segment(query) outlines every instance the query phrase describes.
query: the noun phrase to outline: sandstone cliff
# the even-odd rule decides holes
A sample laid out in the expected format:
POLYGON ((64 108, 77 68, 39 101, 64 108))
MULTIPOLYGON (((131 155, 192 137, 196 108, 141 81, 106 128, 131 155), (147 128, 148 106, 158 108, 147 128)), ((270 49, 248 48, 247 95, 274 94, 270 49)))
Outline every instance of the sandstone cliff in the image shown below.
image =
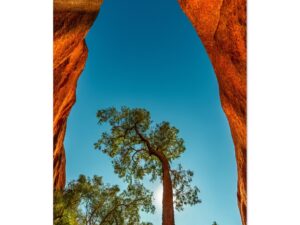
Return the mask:
POLYGON ((236 158, 238 171, 238 192, 237 194, 239 207, 243 224, 246 225, 247 221, 247 180, 246 171, 247 167, 246 124, 246 69, 246 0, 179 0, 180 6, 190 20, 199 36, 211 60, 218 80, 220 96, 223 109, 228 119, 235 147, 236 158))
POLYGON ((65 167, 66 161, 63 143, 66 129, 67 118, 76 98, 76 90, 77 80, 84 68, 87 57, 87 48, 84 39, 86 35, 97 16, 102 0, 54 0, 54 47, 53 52, 54 56, 53 63, 54 72, 53 87, 54 106, 53 123, 53 136, 54 134, 53 145, 54 150, 53 159, 53 180, 55 189, 60 189, 64 187, 65 183, 65 167))

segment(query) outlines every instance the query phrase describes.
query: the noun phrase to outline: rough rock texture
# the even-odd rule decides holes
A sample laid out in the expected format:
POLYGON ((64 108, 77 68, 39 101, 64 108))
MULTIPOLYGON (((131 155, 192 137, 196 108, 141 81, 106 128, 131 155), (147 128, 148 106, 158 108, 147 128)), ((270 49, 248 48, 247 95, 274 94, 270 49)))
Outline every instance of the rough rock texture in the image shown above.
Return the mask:
POLYGON ((67 118, 76 99, 76 90, 77 80, 84 68, 87 57, 87 47, 84 39, 86 35, 97 16, 102 0, 54 0, 54 47, 53 52, 54 56, 53 63, 54 72, 53 87, 54 92, 53 94, 54 98, 53 133, 54 137, 53 142, 54 153, 53 158, 53 180, 55 189, 60 189, 64 187, 65 183, 65 168, 66 158, 63 144, 66 128, 67 118))
POLYGON ((243 224, 246 225, 247 221, 247 180, 246 173, 247 161, 246 132, 246 40, 246 0, 179 0, 180 6, 190 20, 204 45, 213 65, 219 84, 219 89, 222 106, 228 119, 235 147, 236 158, 238 171, 238 192, 237 194, 239 207, 243 224))

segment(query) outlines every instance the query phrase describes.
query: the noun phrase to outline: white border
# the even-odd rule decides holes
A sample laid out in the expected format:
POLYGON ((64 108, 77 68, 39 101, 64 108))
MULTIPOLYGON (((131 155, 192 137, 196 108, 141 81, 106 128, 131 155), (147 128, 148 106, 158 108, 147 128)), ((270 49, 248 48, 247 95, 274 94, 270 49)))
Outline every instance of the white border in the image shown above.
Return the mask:
MULTIPOLYGON (((52 1, 30 0, 1 1, 0 26, 1 31, 0 38, 0 135, 1 139, 0 174, 1 181, 0 190, 1 224, 16 224, 45 225, 52 224, 52 38, 52 1)), ((248 225, 268 224, 277 225, 298 223, 300 195, 299 171, 300 131, 300 119, 299 45, 300 41, 299 28, 299 1, 248 0, 248 53, 248 157, 248 204, 249 208, 248 225)))
POLYGON ((248 225, 273 224, 299 224, 300 180, 300 153, 300 97, 300 73, 299 69, 300 61, 299 54, 300 50, 299 21, 299 1, 248 0, 248 128, 248 225))
POLYGON ((9 225, 14 224, 47 225, 52 223, 52 96, 52 1, 30 0, 17 0, 12 1, 1 1, 0 6, 1 11, 0 16, 0 103, 0 141, 1 145, 0 166, 0 206, 1 210, 0 217, 1 224, 9 225))

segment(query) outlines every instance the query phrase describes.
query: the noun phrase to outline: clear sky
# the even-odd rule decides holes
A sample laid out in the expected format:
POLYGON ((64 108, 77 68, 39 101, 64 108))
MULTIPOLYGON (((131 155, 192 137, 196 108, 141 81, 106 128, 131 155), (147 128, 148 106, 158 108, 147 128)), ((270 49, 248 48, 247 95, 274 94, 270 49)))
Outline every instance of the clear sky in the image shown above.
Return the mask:
MULTIPOLYGON (((203 202, 196 206, 186 208, 184 212, 176 213, 175 225, 211 225, 214 220, 220 225, 241 225, 236 196, 237 184, 236 164, 233 144, 228 123, 220 104, 217 81, 212 66, 201 42, 188 19, 181 10, 176 0, 104 0, 101 10, 87 37, 87 43, 89 50, 89 54, 85 69, 79 80, 77 90, 77 101, 72 110, 68 120, 65 144, 67 159, 67 181, 77 178, 79 174, 103 176, 106 182, 124 187, 123 182, 115 175, 109 158, 101 152, 94 150, 93 145, 98 139, 104 129, 97 125, 96 113, 98 109, 115 106, 143 107, 150 111, 154 122, 168 121, 180 130, 180 135, 185 141, 186 151, 178 161, 186 168, 193 170, 195 174, 193 183, 200 188, 200 197, 203 202)), ((161 209, 154 215, 141 216, 157 225, 161 224, 161 209)), ((160 188, 157 184, 146 184, 157 194, 160 188)))

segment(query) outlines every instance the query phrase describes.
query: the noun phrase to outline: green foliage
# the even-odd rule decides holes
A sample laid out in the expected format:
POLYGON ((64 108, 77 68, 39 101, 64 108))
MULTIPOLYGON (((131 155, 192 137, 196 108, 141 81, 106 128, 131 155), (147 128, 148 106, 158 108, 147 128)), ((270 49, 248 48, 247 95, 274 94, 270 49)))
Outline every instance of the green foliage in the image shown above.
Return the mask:
POLYGON ((212 225, 218 225, 215 220, 212 225))
POLYGON ((154 213, 155 208, 152 204, 152 193, 145 189, 141 184, 137 183, 128 186, 122 193, 117 185, 105 185, 103 182, 101 177, 95 176, 91 179, 81 175, 77 181, 70 182, 64 191, 54 191, 54 225, 126 225, 140 225, 145 224, 150 225, 150 223, 144 223, 140 221, 139 211, 141 210, 147 213, 154 213))
POLYGON ((178 130, 167 122, 160 123, 154 127, 150 127, 151 123, 149 112, 143 109, 130 109, 123 106, 120 112, 113 108, 98 111, 97 116, 100 124, 107 122, 111 125, 111 133, 104 132, 101 137, 95 145, 95 148, 99 149, 113 158, 113 163, 115 171, 120 177, 124 177, 130 182, 132 178, 141 179, 146 175, 151 175, 152 180, 156 180, 158 176, 161 177, 162 170, 160 161, 155 155, 150 153, 146 142, 139 137, 137 131, 147 139, 150 145, 152 150, 163 152, 169 161, 179 157, 180 155, 185 149, 182 139, 177 137, 178 130))
POLYGON ((177 169, 175 170, 171 170, 172 181, 174 192, 175 199, 174 202, 175 207, 177 211, 182 211, 184 205, 194 205, 202 202, 201 201, 198 197, 198 194, 200 191, 198 187, 192 187, 190 183, 192 182, 193 172, 189 170, 183 170, 181 164, 179 164, 177 169))
MULTIPOLYGON (((178 136, 179 130, 168 122, 164 122, 154 125, 152 123, 150 114, 147 110, 139 108, 131 109, 127 107, 122 107, 120 111, 113 107, 106 109, 97 111, 98 124, 108 123, 110 127, 110 132, 104 132, 95 144, 95 148, 100 150, 112 158, 115 173, 126 180, 129 184, 137 180, 142 180, 146 175, 150 176, 150 182, 162 178, 162 165, 168 163, 167 167, 185 151, 184 140, 178 136)), ((175 202, 175 206, 178 211, 183 210, 183 206, 188 204, 193 205, 201 202, 198 197, 199 189, 190 185, 193 176, 193 172, 189 170, 183 170, 180 164, 178 169, 169 171, 172 178, 173 190, 175 202)))

